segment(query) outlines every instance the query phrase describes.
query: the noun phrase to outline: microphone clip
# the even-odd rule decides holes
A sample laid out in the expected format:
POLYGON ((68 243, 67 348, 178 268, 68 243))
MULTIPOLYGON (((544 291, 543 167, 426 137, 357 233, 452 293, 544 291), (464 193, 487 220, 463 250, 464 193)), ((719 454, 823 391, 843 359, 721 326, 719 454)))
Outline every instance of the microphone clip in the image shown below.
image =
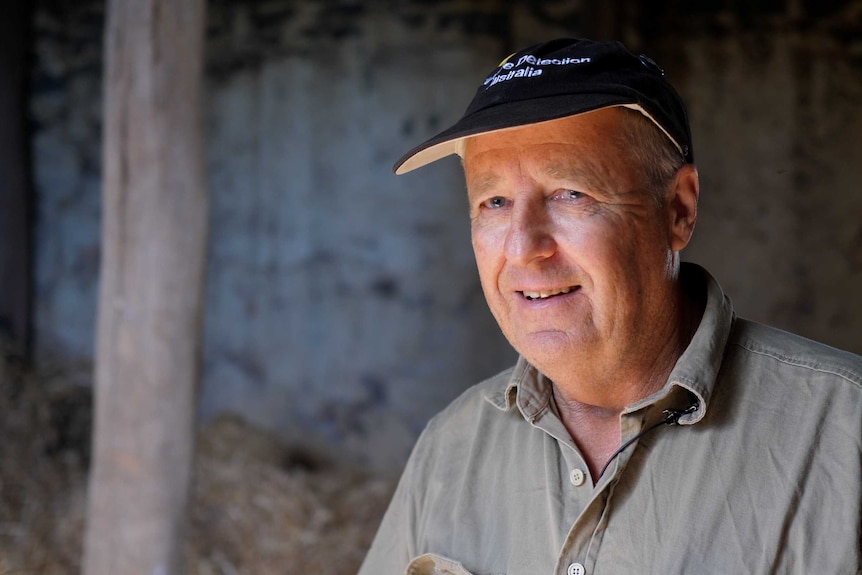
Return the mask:
POLYGON ((664 422, 667 425, 679 425, 679 420, 681 416, 693 413, 698 409, 698 403, 694 403, 683 410, 673 409, 667 409, 663 410, 664 422))

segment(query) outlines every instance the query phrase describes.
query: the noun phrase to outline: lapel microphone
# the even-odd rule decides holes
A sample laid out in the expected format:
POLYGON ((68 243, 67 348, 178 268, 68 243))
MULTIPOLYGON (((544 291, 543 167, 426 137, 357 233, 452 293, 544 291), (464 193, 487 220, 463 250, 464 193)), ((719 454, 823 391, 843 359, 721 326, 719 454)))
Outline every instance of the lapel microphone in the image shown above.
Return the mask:
POLYGON ((603 476, 605 472, 613 460, 617 457, 634 442, 646 434, 654 430, 663 425, 679 425, 679 420, 681 416, 692 413, 694 413, 697 409, 700 403, 696 402, 682 410, 676 409, 665 409, 662 413, 664 418, 643 430, 620 446, 610 457, 600 472, 599 477, 603 476))

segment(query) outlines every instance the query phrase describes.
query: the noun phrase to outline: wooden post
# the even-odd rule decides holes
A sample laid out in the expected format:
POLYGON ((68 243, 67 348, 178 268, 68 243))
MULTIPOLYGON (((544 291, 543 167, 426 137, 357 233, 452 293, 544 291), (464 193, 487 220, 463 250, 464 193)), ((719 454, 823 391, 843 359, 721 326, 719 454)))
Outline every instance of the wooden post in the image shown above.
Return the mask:
POLYGON ((102 258, 96 344, 94 442, 84 552, 85 575, 168 575, 182 573, 182 553, 192 460, 208 209, 203 150, 201 104, 205 0, 109 0, 105 40, 102 258))

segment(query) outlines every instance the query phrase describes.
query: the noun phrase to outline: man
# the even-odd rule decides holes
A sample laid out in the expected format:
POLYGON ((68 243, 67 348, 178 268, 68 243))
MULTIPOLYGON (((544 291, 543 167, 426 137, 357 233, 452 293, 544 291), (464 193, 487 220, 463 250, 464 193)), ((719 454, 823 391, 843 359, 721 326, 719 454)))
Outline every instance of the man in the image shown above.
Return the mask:
POLYGON ((360 574, 371 575, 411 573, 559 575, 657 573, 859 573, 862 541, 862 358, 735 317, 729 298, 705 269, 679 261, 694 228, 699 187, 684 104, 652 59, 634 56, 619 44, 559 39, 511 55, 484 82, 461 121, 409 153, 395 166, 398 174, 456 152, 462 158, 469 199, 473 246, 484 294, 501 330, 520 355, 517 366, 468 390, 431 421, 419 439, 360 574))

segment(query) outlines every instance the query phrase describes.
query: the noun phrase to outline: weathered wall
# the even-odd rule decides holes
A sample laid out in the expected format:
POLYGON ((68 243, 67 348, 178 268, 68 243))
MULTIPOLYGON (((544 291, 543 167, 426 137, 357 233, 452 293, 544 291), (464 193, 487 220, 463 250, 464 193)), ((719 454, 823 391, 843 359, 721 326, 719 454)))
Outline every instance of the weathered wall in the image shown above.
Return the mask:
MULTIPOLYGON (((458 161, 449 160, 396 179, 390 164, 407 149, 460 115, 480 78, 504 56, 525 43, 566 33, 621 38, 635 49, 648 51, 663 65, 689 104, 703 192, 696 240, 685 256, 710 268, 733 298, 739 313, 862 353, 862 139, 862 2, 836 2, 815 10, 801 2, 765 4, 754 11, 699 4, 697 14, 676 3, 608 2, 599 6, 577 2, 428 1, 392 2, 283 1, 210 2, 207 109, 212 202, 201 413, 207 417, 223 409, 236 410, 295 439, 332 446, 376 468, 397 469, 428 417, 471 383, 507 365, 513 357, 485 308, 472 260, 458 161)), ((86 362, 91 357, 98 264, 101 2, 43 3, 36 19, 36 66, 33 77, 34 156, 38 197, 36 325, 37 354, 44 364, 86 362)))
MULTIPOLYGON (((437 169, 418 180, 398 181, 388 173, 392 160, 407 143, 439 127, 449 98, 463 99, 482 64, 478 42, 427 53, 404 42, 411 29, 395 21, 368 19, 363 28, 336 38, 318 37, 316 49, 309 52, 307 42, 280 47, 273 55, 212 81, 210 114, 214 239, 210 260, 207 305, 206 354, 202 408, 205 414, 235 407, 280 428, 311 430, 375 459, 375 464, 385 465, 384 459, 401 460, 426 419, 429 406, 441 405, 469 383, 510 361, 484 307, 471 256, 460 181, 454 170, 437 169), (396 441, 390 450, 368 450, 367 441, 382 435, 396 441)), ((302 37, 292 30, 285 38, 302 37)))
POLYGON ((689 58, 691 72, 686 87, 693 111, 693 124, 704 137, 699 156, 703 161, 703 218, 689 258, 705 260, 723 282, 741 313, 862 354, 862 231, 862 114, 858 103, 862 100, 862 59, 851 60, 845 46, 819 34, 801 35, 785 31, 772 35, 766 44, 752 34, 710 42, 693 42, 689 58), (741 86, 731 97, 721 86, 741 86), (707 78, 711 72, 716 80, 692 82, 692 78, 707 78), (752 126, 744 133, 734 126, 752 126))

